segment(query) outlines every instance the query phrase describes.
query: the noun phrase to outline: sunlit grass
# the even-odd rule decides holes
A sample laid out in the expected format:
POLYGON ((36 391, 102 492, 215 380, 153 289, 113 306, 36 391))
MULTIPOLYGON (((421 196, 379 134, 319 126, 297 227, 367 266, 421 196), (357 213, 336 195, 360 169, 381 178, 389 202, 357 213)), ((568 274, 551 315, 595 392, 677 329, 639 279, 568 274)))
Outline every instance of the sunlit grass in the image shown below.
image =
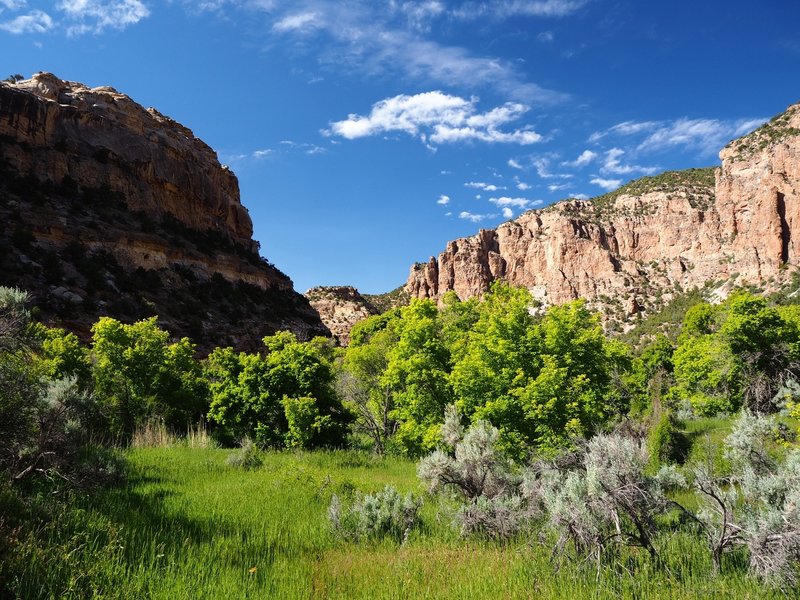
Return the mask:
POLYGON ((325 516, 332 495, 378 490, 388 483, 403 491, 422 493, 412 461, 378 458, 354 452, 265 453, 263 467, 247 472, 225 464, 230 451, 173 446, 168 448, 137 448, 128 452, 132 475, 125 487, 72 501, 62 515, 39 532, 47 548, 28 547, 25 572, 16 589, 22 598, 262 598, 639 598, 755 598, 784 597, 747 578, 741 555, 731 555, 722 576, 712 577, 710 561, 700 539, 683 532, 664 534, 659 541, 664 564, 657 565, 643 553, 632 550, 608 557, 603 566, 554 563, 547 545, 525 538, 505 545, 474 540, 461 541, 451 526, 446 507, 428 496, 422 515, 423 526, 404 546, 388 540, 355 544, 334 539, 325 516))

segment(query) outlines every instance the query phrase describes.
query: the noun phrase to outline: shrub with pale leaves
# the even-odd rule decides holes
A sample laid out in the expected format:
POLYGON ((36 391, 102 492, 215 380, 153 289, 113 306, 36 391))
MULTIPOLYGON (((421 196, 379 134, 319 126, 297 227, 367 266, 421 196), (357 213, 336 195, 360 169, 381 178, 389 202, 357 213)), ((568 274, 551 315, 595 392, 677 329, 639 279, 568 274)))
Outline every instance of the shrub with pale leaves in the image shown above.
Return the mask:
POLYGON ((333 532, 341 538, 357 541, 369 538, 389 537, 404 543, 412 530, 419 523, 419 511, 422 505, 422 500, 410 493, 403 496, 393 487, 388 485, 378 493, 357 496, 350 506, 344 507, 338 495, 333 495, 328 511, 328 516, 333 532))

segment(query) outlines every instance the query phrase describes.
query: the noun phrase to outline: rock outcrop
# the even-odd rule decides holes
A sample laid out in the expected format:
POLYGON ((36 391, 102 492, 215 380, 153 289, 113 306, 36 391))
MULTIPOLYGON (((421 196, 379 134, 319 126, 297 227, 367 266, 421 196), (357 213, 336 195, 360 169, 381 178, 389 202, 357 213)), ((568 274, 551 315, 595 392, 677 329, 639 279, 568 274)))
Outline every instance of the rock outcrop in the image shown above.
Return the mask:
POLYGON ((611 327, 620 326, 635 313, 656 310, 677 292, 725 280, 775 287, 796 269, 800 252, 800 105, 794 105, 759 129, 721 150, 722 168, 669 172, 631 182, 616 191, 589 201, 566 200, 541 210, 532 210, 492 230, 482 230, 475 236, 451 241, 439 256, 413 266, 405 289, 412 297, 438 298, 452 289, 463 299, 485 293, 493 281, 501 278, 514 285, 525 286, 544 304, 553 304, 584 297, 592 308, 598 309, 611 327))
POLYGON ((308 290, 305 295, 311 305, 319 314, 322 321, 342 347, 348 345, 350 340, 350 331, 355 323, 379 312, 358 290, 350 286, 318 286, 308 290))
POLYGON ((259 244, 252 239, 252 221, 240 202, 237 176, 219 162, 216 153, 187 128, 151 108, 147 109, 110 87, 89 88, 79 83, 64 81, 49 73, 38 73, 29 80, 0 84, 0 172, 0 284, 24 287, 33 293, 45 321, 66 326, 85 337, 96 317, 105 314, 128 320, 157 314, 174 335, 189 335, 205 350, 220 344, 246 349, 260 348, 260 338, 279 329, 291 329, 302 337, 329 333, 303 296, 295 292, 290 279, 258 255, 259 244))

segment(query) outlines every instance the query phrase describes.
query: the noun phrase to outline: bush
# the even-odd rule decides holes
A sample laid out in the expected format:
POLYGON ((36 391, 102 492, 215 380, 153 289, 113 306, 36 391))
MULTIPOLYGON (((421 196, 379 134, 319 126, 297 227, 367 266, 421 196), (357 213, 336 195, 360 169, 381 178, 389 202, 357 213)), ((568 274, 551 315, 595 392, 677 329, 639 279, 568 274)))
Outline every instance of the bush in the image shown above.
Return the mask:
POLYGON ((262 453, 256 445, 249 438, 242 441, 241 448, 233 453, 228 457, 227 462, 230 466, 247 470, 252 470, 261 467, 263 463, 263 458, 262 453))
POLYGON ((418 523, 418 514, 423 501, 410 493, 403 497, 395 488, 387 485, 383 491, 368 495, 358 496, 350 507, 344 509, 338 496, 333 495, 328 513, 333 533, 342 538, 357 541, 369 538, 389 537, 401 542, 406 542, 411 531, 418 523))

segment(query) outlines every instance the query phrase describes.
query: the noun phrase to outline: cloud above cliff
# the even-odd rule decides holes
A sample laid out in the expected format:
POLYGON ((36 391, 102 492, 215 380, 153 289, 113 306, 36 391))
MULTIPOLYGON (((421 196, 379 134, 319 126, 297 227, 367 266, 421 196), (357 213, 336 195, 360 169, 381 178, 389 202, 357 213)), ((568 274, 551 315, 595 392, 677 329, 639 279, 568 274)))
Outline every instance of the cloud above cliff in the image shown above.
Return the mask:
MULTIPOLYGON (((714 156, 730 140, 748 133, 765 122, 767 118, 722 119, 682 117, 674 120, 662 121, 649 120, 645 121, 627 121, 619 123, 605 130, 592 133, 588 138, 589 142, 598 143, 606 139, 626 139, 632 150, 639 153, 654 153, 679 148, 695 152, 702 156, 714 156)), ((607 172, 623 173, 623 171, 614 171, 614 166, 607 166, 607 172)), ((647 168, 640 168, 645 173, 647 168)), ((611 151, 619 151, 618 147, 611 151)))
POLYGON ((109 29, 122 30, 150 16, 150 10, 141 0, 60 0, 54 3, 55 12, 51 14, 40 9, 29 7, 27 0, 0 0, 0 13, 11 12, 22 12, 11 18, 0 22, 0 30, 17 35, 28 34, 42 34, 62 29, 68 36, 73 37, 88 33, 100 34, 109 29))
POLYGON ((505 128, 511 123, 520 119, 530 108, 522 104, 510 102, 481 113, 477 110, 477 98, 467 99, 437 91, 411 95, 399 95, 376 102, 368 115, 350 114, 347 119, 331 123, 325 135, 338 136, 351 140, 385 133, 402 132, 420 139, 423 143, 435 145, 462 142, 478 142, 529 145, 541 141, 542 136, 527 126, 514 129, 505 128))

